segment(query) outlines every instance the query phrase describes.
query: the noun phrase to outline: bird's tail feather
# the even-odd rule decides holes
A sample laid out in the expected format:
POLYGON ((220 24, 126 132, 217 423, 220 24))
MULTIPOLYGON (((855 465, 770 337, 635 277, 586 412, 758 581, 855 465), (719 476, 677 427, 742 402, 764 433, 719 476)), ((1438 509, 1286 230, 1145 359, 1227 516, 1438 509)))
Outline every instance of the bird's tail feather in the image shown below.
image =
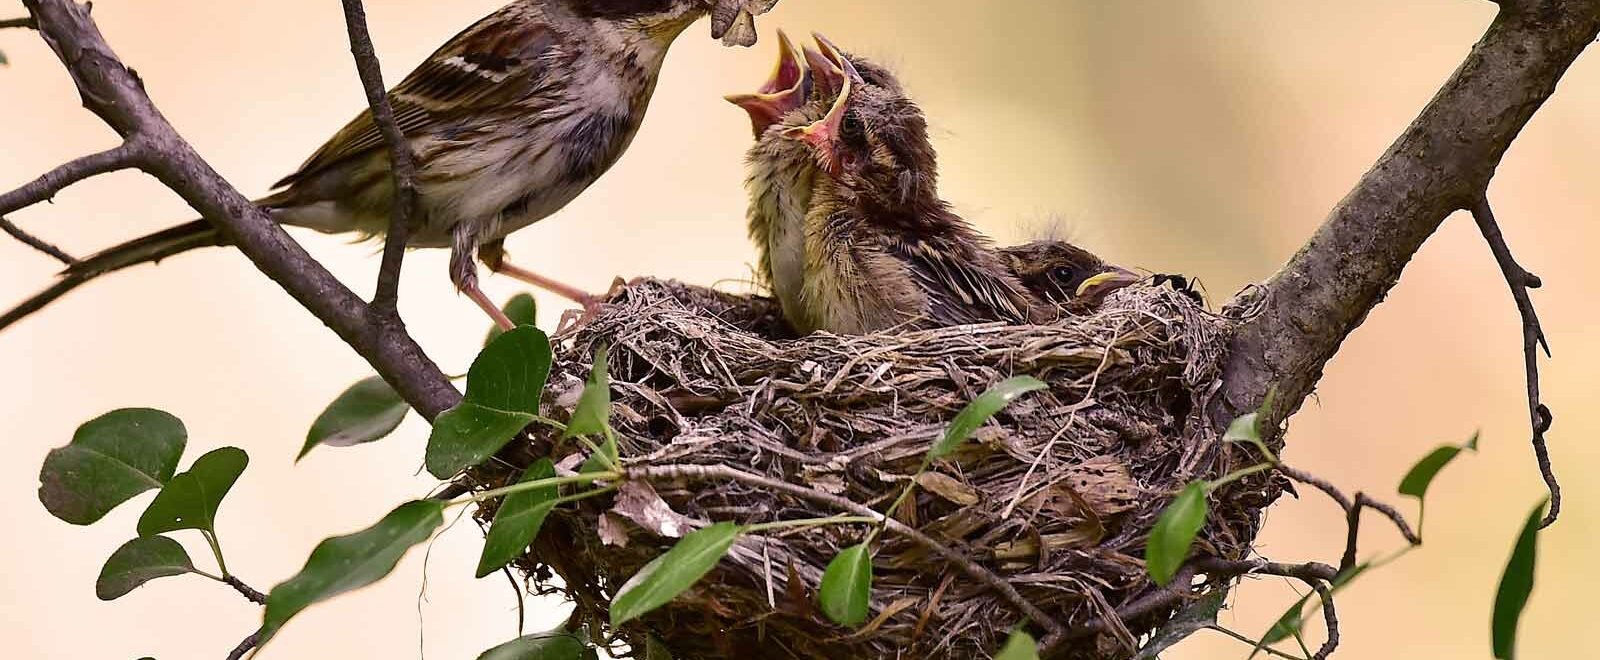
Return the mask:
POLYGON ((62 272, 56 283, 0 316, 0 330, 39 310, 79 286, 99 276, 140 264, 157 262, 168 257, 198 248, 223 245, 225 241, 222 235, 211 223, 203 219, 189 222, 147 235, 104 250, 72 264, 62 272))

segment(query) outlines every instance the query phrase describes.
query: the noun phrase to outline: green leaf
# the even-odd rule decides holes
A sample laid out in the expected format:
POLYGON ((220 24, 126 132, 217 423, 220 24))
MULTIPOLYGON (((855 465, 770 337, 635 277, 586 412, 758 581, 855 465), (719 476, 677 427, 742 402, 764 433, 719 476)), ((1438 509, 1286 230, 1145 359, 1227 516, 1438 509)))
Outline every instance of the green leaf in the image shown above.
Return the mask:
POLYGON ((341 393, 316 419, 296 460, 301 459, 318 445, 349 447, 381 440, 395 430, 411 408, 381 377, 373 376, 358 382, 341 393))
POLYGON ((1204 482, 1197 481, 1189 483, 1164 510, 1153 528, 1147 543, 1145 560, 1148 573, 1158 585, 1165 586, 1171 581, 1188 556, 1193 540, 1205 522, 1207 514, 1206 486, 1204 482))
POLYGON ((408 502, 393 510, 374 526, 352 534, 325 539, 315 548, 299 573, 274 587, 269 594, 260 640, 263 645, 291 618, 310 605, 373 583, 389 574, 408 549, 427 540, 443 523, 443 502, 432 500, 408 502))
MULTIPOLYGON (((510 494, 503 499, 492 521, 476 571, 476 577, 481 578, 493 573, 518 557, 535 539, 548 513, 554 508, 558 493, 556 485, 510 494)), ((546 457, 531 465, 518 480, 520 484, 554 477, 556 473, 554 463, 546 457)))
POLYGON ((844 549, 828 564, 822 577, 818 595, 819 607, 829 619, 843 626, 856 627, 864 623, 869 613, 871 584, 873 576, 870 547, 864 543, 844 549))
POLYGON ((1029 634, 1019 628, 1011 632, 1005 644, 995 656, 993 660, 1039 660, 1037 641, 1029 634))
POLYGON ((569 438, 581 435, 601 435, 609 425, 610 407, 610 385, 607 346, 602 345, 597 348, 593 359, 591 375, 574 410, 564 435, 569 438))
POLYGON ((73 524, 85 525, 95 522, 121 503, 147 490, 160 487, 172 477, 185 446, 187 435, 183 423, 168 413, 151 409, 124 409, 108 413, 79 426, 69 445, 50 450, 41 469, 39 497, 46 509, 57 518, 73 524))
POLYGON ((9 65, 9 61, 3 51, 0 51, 0 66, 9 65))
POLYGON ((954 452, 978 428, 1022 394, 1048 388, 1047 384, 1031 376, 1020 376, 1008 379, 992 387, 968 404, 947 427, 945 435, 931 448, 927 456, 927 461, 939 460, 954 452))
POLYGON ((1537 553, 1537 536, 1548 499, 1544 499, 1530 513, 1519 535, 1498 587, 1492 615, 1492 640, 1494 657, 1501 660, 1512 660, 1515 656, 1517 628, 1524 609, 1530 597, 1534 584, 1537 553))
POLYGON ((209 452, 197 459, 188 471, 174 476, 148 506, 138 522, 137 530, 140 536, 147 536, 184 529, 197 529, 214 533, 216 514, 221 502, 248 464, 248 456, 243 450, 232 447, 224 447, 209 452))
POLYGON ((595 648, 575 634, 556 631, 524 636, 492 648, 480 654, 476 660, 596 660, 598 656, 595 648))
POLYGON ((1228 594, 1227 589, 1217 589, 1199 599, 1190 603, 1154 632, 1150 639, 1131 660, 1158 660, 1160 654, 1200 630, 1215 624, 1228 594))
POLYGON ((173 539, 163 536, 137 537, 127 542, 113 552, 104 565, 96 582, 96 594, 99 599, 106 601, 117 599, 149 581, 158 578, 195 572, 191 559, 182 546, 173 539))
POLYGON ((584 474, 607 471, 618 465, 620 461, 619 450, 616 439, 614 434, 607 434, 605 441, 600 444, 595 452, 590 455, 581 466, 579 472, 584 474))
POLYGON ((1399 486, 1400 494, 1423 499, 1427 491, 1437 474, 1464 450, 1476 451, 1479 435, 1475 433, 1467 442, 1459 446, 1447 445, 1437 448, 1413 466, 1403 478, 1399 486))
POLYGON ((466 468, 480 464, 500 450, 535 418, 531 414, 498 410, 467 402, 463 403, 441 414, 435 419, 425 452, 425 465, 430 473, 440 479, 446 479, 466 468))
POLYGON ((1250 444, 1256 448, 1264 457, 1271 458, 1273 454, 1260 437, 1259 428, 1259 413, 1249 413, 1236 418, 1230 425, 1224 436, 1224 440, 1230 442, 1242 442, 1250 444))
POLYGON ((744 529, 730 522, 720 522, 688 534, 664 554, 649 563, 623 585, 610 608, 611 626, 618 627, 664 605, 697 582, 725 556, 744 529))
POLYGON ((549 339, 542 331, 530 326, 523 326, 502 334, 481 351, 470 368, 464 401, 486 408, 537 415, 541 396, 551 367, 552 351, 549 339))
MULTIPOLYGON (((502 310, 515 326, 536 326, 537 305, 533 295, 529 293, 520 293, 507 302, 502 310)), ((492 324, 486 336, 484 343, 486 347, 505 332, 496 324, 492 324)))

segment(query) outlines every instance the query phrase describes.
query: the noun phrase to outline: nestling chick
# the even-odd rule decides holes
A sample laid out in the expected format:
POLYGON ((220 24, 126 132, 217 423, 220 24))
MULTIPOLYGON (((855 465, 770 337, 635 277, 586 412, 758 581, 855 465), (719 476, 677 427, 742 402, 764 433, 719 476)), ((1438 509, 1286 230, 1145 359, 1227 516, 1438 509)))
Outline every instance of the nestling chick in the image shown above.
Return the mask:
MULTIPOLYGON (((516 0, 456 35, 388 93, 398 124, 415 153, 421 216, 410 236, 410 247, 450 247, 450 275, 455 285, 503 327, 511 323, 478 287, 475 255, 491 268, 578 301, 591 311, 597 304, 593 295, 506 263, 502 246, 506 235, 555 213, 585 190, 617 161, 639 129, 669 46, 685 28, 716 6, 726 16, 713 31, 749 30, 752 15, 771 7, 771 0, 516 0)), ((386 145, 369 111, 360 114, 276 187, 283 190, 258 201, 279 223, 365 237, 382 236, 390 223, 393 188, 386 145)), ((36 306, 97 275, 228 240, 203 219, 116 246, 70 267, 56 288, 27 304, 36 306)))
POLYGON ((1053 317, 1052 307, 1033 297, 1009 271, 989 241, 949 208, 937 193, 937 163, 921 110, 896 85, 869 84, 852 63, 820 37, 824 56, 844 72, 837 97, 823 117, 808 125, 784 127, 782 136, 807 146, 818 170, 804 224, 804 276, 799 298, 799 314, 789 316, 798 331, 824 330, 839 333, 864 333, 902 327, 931 327, 988 321, 1031 322, 1053 317))
MULTIPOLYGON (((832 58, 806 46, 803 59, 785 33, 779 31, 779 60, 767 82, 755 94, 736 94, 725 97, 748 112, 757 139, 747 155, 749 174, 746 185, 750 195, 748 231, 759 252, 758 278, 773 293, 790 324, 798 329, 805 312, 800 297, 805 275, 805 216, 809 209, 817 164, 808 146, 783 136, 784 129, 810 124, 825 117, 842 87, 844 70, 833 62, 848 57, 866 80, 889 86, 899 86, 888 71, 860 58, 835 52, 832 58)), ((833 48, 819 36, 819 47, 829 51, 833 48)))
POLYGON ((1086 314, 1097 308, 1111 292, 1137 283, 1145 279, 1139 274, 1106 262, 1087 250, 1062 240, 1040 240, 1023 245, 1001 248, 1000 253, 1008 268, 1032 294, 1055 305, 1063 311, 1073 314, 1086 314))

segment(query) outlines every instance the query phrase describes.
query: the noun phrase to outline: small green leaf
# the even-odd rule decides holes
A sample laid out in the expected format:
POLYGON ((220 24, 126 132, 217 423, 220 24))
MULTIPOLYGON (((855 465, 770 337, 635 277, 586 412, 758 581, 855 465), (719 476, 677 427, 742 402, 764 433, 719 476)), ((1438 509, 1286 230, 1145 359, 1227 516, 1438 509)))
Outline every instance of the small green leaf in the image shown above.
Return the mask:
POLYGON ((96 594, 99 599, 106 601, 117 599, 149 581, 158 578, 191 573, 195 570, 191 560, 182 546, 173 539, 163 536, 138 537, 122 545, 106 561, 96 582, 96 594))
POLYGON ((209 452, 197 459, 188 471, 174 476, 155 497, 140 518, 137 529, 140 536, 147 536, 184 529, 197 529, 214 533, 216 514, 221 502, 248 464, 248 456, 243 450, 232 447, 224 447, 209 452))
POLYGON ((171 478, 186 444, 187 434, 182 422, 168 413, 150 409, 123 409, 108 413, 81 425, 68 445, 50 450, 41 469, 39 497, 46 509, 57 518, 73 524, 85 525, 95 522, 121 503, 149 489, 159 488, 171 478))
MULTIPOLYGON (((529 293, 520 293, 515 296, 503 306, 503 311, 515 326, 536 326, 537 305, 533 295, 529 293)), ((496 324, 492 324, 484 342, 485 348, 505 332, 496 324)))
POLYGON ((602 345, 597 348, 593 359, 591 375, 574 410, 564 435, 569 438, 581 435, 601 435, 609 425, 610 407, 610 384, 607 346, 602 345))
POLYGON ((493 409, 468 402, 464 402, 441 414, 435 419, 425 452, 425 465, 430 473, 440 479, 446 479, 466 468, 480 464, 500 450, 535 418, 531 414, 493 409))
POLYGON ((1160 654, 1200 630, 1215 624, 1228 594, 1227 589, 1216 589, 1199 599, 1188 604, 1158 629, 1131 660, 1158 660, 1160 654))
MULTIPOLYGON (((510 494, 503 499, 492 521, 476 571, 476 577, 481 578, 493 573, 518 557, 535 539, 547 515, 554 507, 558 494, 557 486, 549 486, 510 494)), ((546 457, 531 465, 520 478, 519 484, 555 477, 556 472, 554 463, 546 457)))
POLYGON ((482 653, 476 660, 596 660, 598 656, 595 648, 575 634, 555 631, 524 636, 492 648, 482 653))
POLYGON ((299 573, 274 587, 269 594, 260 639, 263 645, 291 618, 310 605, 373 583, 389 574, 409 549, 427 540, 443 523, 443 502, 432 500, 408 502, 395 509, 374 526, 352 534, 325 539, 315 548, 299 573))
POLYGON ((538 415, 541 395, 552 363, 551 343, 545 333, 531 326, 523 326, 507 332, 496 338, 477 356, 469 370, 464 401, 487 408, 538 415))
POLYGON ((1020 376, 1008 379, 992 387, 968 404, 947 427, 945 435, 931 448, 927 456, 927 461, 939 460, 954 452, 978 428, 1022 394, 1048 388, 1047 384, 1031 376, 1020 376))
POLYGON ((598 450, 592 453, 581 466, 579 472, 584 474, 607 471, 618 465, 620 461, 619 450, 616 439, 614 434, 607 434, 605 441, 598 446, 598 450))
POLYGON ((1399 486, 1399 492, 1403 495, 1412 496, 1421 499, 1425 497, 1427 491, 1437 474, 1464 450, 1476 451, 1479 435, 1475 433, 1464 445, 1447 445, 1439 447, 1415 464, 1403 478, 1399 486))
POLYGON ((1018 627, 1011 632, 1005 644, 995 656, 993 660, 1038 660, 1038 645, 1036 640, 1029 634, 1018 627))
POLYGON ((865 622, 870 610, 870 592, 873 573, 870 547, 864 543, 847 548, 839 553, 827 566, 821 580, 818 595, 819 607, 828 618, 838 624, 849 627, 856 627, 865 622))
POLYGON ((0 51, 0 66, 9 65, 9 61, 3 51, 0 51))
POLYGON ((1533 590, 1537 555, 1537 536, 1548 499, 1544 499, 1530 513, 1519 535, 1499 584, 1493 610, 1492 623, 1492 640, 1494 657, 1501 660, 1512 660, 1515 656, 1516 638, 1519 621, 1533 590))
POLYGON ((1203 481, 1189 483, 1161 514, 1148 539, 1145 557, 1147 572, 1158 585, 1165 586, 1171 581, 1188 556, 1193 540, 1206 521, 1207 513, 1206 487, 1203 481))
POLYGON ((720 522, 688 534, 667 552, 649 563, 623 585, 610 608, 611 626, 618 627, 664 605, 697 582, 712 569, 727 553, 743 531, 741 527, 729 522, 720 522))
POLYGON ((338 396, 316 419, 296 460, 297 461, 318 445, 346 447, 369 443, 384 438, 397 428, 411 408, 381 377, 373 376, 354 384, 338 396))
POLYGON ((1270 459, 1273 455, 1260 436, 1259 429, 1259 413, 1250 413, 1236 418, 1230 425, 1224 436, 1224 440, 1230 442, 1244 442, 1252 445, 1260 452, 1262 456, 1270 459))

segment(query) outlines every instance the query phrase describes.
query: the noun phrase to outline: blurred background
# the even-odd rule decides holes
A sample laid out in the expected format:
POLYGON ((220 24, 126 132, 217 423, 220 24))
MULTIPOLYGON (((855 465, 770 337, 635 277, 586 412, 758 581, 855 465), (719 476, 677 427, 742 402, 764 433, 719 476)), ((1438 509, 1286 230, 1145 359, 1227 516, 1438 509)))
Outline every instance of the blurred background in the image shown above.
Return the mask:
MULTIPOLYGON (((750 140, 747 118, 719 96, 759 84, 773 59, 772 29, 821 30, 845 47, 894 65, 934 123, 946 198, 998 240, 1018 243, 1056 222, 1075 240, 1119 263, 1199 277, 1217 302, 1283 263, 1434 93, 1494 15, 1492 2, 1247 0, 1161 1, 785 0, 761 22, 763 42, 751 50, 722 48, 697 24, 674 48, 649 117, 626 159, 566 211, 511 238, 508 249, 545 273, 598 292, 619 276, 654 275, 741 289, 755 257, 744 231, 743 154, 750 140)), ((0 336, 5 460, 0 462, 0 563, 0 654, 17 658, 220 658, 259 623, 259 610, 204 579, 159 580, 112 604, 95 600, 92 586, 104 557, 129 537, 148 494, 87 529, 51 519, 36 500, 37 472, 47 450, 67 442, 77 424, 116 407, 157 406, 186 420, 192 457, 226 443, 248 449, 254 461, 225 504, 218 529, 232 569, 262 590, 296 572, 319 539, 363 527, 433 483, 417 475, 427 427, 414 418, 386 442, 350 450, 318 450, 297 466, 292 459, 320 408, 370 368, 234 251, 213 249, 103 279, 0 336)), ((1434 446, 1483 432, 1482 452, 1451 467, 1435 485, 1423 549, 1354 586, 1339 599, 1343 658, 1489 658, 1489 617, 1496 584, 1522 518, 1543 493, 1529 447, 1518 319, 1500 273, 1468 217, 1456 216, 1424 247, 1397 288, 1329 365, 1318 394, 1292 422, 1287 461, 1404 506, 1393 490, 1407 467, 1434 446)), ((1561 523, 1541 536, 1538 584, 1521 632, 1523 658, 1586 657, 1596 554, 1600 418, 1594 387, 1600 319, 1590 288, 1600 277, 1599 185, 1600 60, 1582 57, 1506 158, 1490 192, 1513 250, 1547 285, 1534 294, 1556 357, 1543 365, 1545 400, 1557 414, 1550 445, 1568 497, 1561 523)), ((337 1, 104 0, 94 7, 99 26, 180 131, 245 194, 261 195, 363 106, 337 1)), ((415 552, 383 583, 319 606, 284 629, 264 657, 465 658, 516 635, 516 597, 503 577, 469 578, 482 537, 469 521, 444 534, 427 558, 415 552)), ((11 188, 72 157, 112 146, 116 137, 80 106, 66 73, 32 32, 0 31, 9 66, 0 69, 0 188, 11 188)), ((139 173, 123 173, 91 180, 11 219, 79 255, 193 216, 177 198, 139 173)), ((464 372, 487 326, 482 314, 449 288, 443 251, 423 251, 408 258, 401 305, 412 332, 448 373, 464 372)), ((371 27, 390 82, 502 0, 370 2, 371 27)), ((1345 528, 1334 505, 1313 493, 1274 507, 1258 548, 1275 559, 1337 561, 1345 528)), ((1255 637, 1296 597, 1289 584, 1262 579, 1239 590, 1222 623, 1255 637)), ((372 248, 297 230, 294 235, 358 292, 370 292, 379 260, 372 248)), ((50 282, 58 264, 13 242, 0 241, 0 304, 10 305, 50 282)), ((1245 657, 1247 646, 1204 632, 1164 656, 1172 660, 1245 657)), ((559 603, 530 600, 529 631, 550 627, 565 616, 559 603)), ((1363 530, 1367 555, 1400 547, 1400 538, 1376 522, 1363 530)), ((485 288, 504 301, 521 287, 491 276, 485 288)), ((541 296, 543 324, 554 324, 561 302, 541 296)), ((0 0, 0 18, 24 15, 19 1, 0 0)), ((210 562, 197 536, 183 538, 202 566, 210 562)))

